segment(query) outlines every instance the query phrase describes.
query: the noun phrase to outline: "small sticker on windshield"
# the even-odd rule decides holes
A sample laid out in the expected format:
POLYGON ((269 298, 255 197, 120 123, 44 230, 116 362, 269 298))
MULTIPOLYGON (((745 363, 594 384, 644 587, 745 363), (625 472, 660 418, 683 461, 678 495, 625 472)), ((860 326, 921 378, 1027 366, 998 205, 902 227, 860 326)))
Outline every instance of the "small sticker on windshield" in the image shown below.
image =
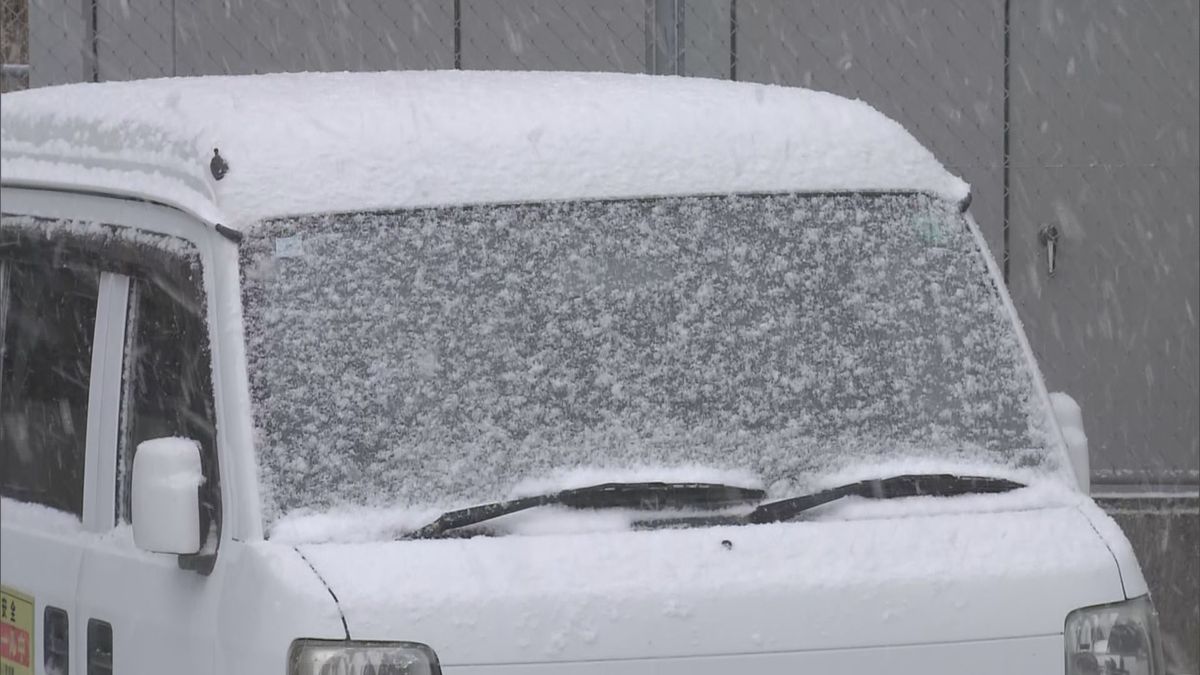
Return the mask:
POLYGON ((913 227, 919 238, 928 245, 937 246, 945 243, 945 237, 942 230, 942 225, 938 218, 927 215, 921 215, 914 218, 913 223, 913 227))
POLYGON ((300 234, 288 237, 280 237, 275 239, 275 257, 280 259, 285 258, 295 258, 304 256, 303 238, 300 234))

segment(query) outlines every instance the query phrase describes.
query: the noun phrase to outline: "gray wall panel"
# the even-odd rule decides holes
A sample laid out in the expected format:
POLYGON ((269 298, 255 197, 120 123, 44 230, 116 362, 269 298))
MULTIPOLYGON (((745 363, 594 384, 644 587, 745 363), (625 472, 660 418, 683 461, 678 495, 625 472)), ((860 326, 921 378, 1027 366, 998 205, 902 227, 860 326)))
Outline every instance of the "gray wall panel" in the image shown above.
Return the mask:
POLYGON ((174 75, 173 22, 174 0, 98 0, 96 16, 97 30, 97 61, 100 81, 161 77, 174 75))
POLYGON ((531 0, 520 2, 505 2, 498 0, 462 0, 462 66, 469 69, 506 70, 550 70, 641 72, 645 70, 645 0, 614 0, 602 3, 531 0))
POLYGON ((449 68, 453 66, 453 25, 449 0, 290 0, 285 3, 262 3, 249 0, 206 1, 177 3, 176 66, 180 75, 228 73, 449 68))
POLYGON ((1093 471, 1103 475, 1164 477, 1181 470, 1197 471, 1200 433, 1197 423, 1197 311, 1200 307, 1197 267, 1198 172, 1102 166, 1098 167, 1022 167, 1013 170, 1012 274, 1009 285, 1050 389, 1068 391, 1081 404, 1091 446, 1093 471), (1057 272, 1050 277, 1036 231, 1044 223, 1055 223, 1061 231, 1057 272))
POLYGON ((86 26, 82 12, 84 5, 83 0, 31 0, 28 7, 29 25, 29 35, 30 87, 36 87, 90 80, 91 74, 85 54, 85 30, 86 26))
POLYGON ((730 34, 730 0, 688 0, 683 7, 683 22, 684 26, 683 55, 684 74, 691 76, 725 79, 729 78, 731 57, 730 52, 731 39, 730 34))
POLYGON ((1200 69, 1196 1, 1128 3, 1111 0, 1061 0, 1053 5, 1017 0, 1013 17, 1011 290, 1051 388, 1066 390, 1081 401, 1093 451, 1093 469, 1108 475, 1194 476, 1200 465, 1200 430, 1197 423, 1197 317, 1200 307, 1197 267, 1200 171, 1197 167, 1197 73, 1200 69), (1049 276, 1037 232, 1045 224, 1055 224, 1061 232, 1059 264, 1055 276, 1049 276))
POLYGON ((1053 3, 1013 0, 1013 72, 1012 79, 1014 132, 1012 139, 1014 161, 1044 165, 1121 164, 1196 166, 1200 144, 1200 119, 1197 109, 1200 52, 1197 48, 1197 0, 1157 0, 1145 2, 1124 2, 1116 0, 1057 0, 1053 3))
POLYGON ((812 87, 862 99, 900 122, 947 165, 973 185, 973 211, 995 256, 1002 255, 1003 37, 1003 1, 949 3, 944 0, 904 0, 893 2, 819 0, 800 3, 784 0, 738 0, 738 79, 812 87))

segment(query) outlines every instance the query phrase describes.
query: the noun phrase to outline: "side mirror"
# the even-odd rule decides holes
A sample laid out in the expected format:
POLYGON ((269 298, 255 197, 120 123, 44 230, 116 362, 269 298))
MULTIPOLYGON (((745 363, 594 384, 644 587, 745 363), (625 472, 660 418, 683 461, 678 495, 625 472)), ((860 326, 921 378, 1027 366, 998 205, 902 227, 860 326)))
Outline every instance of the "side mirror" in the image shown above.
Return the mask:
POLYGON ((1049 395, 1054 414, 1065 440, 1069 457, 1079 486, 1085 494, 1090 494, 1090 460, 1087 437, 1084 431, 1081 409, 1072 397, 1065 393, 1057 392, 1049 395))
POLYGON ((200 444, 196 441, 182 438, 157 438, 138 444, 133 463, 131 496, 134 540, 139 549, 155 552, 178 554, 197 554, 201 546, 199 488, 203 481, 200 444))

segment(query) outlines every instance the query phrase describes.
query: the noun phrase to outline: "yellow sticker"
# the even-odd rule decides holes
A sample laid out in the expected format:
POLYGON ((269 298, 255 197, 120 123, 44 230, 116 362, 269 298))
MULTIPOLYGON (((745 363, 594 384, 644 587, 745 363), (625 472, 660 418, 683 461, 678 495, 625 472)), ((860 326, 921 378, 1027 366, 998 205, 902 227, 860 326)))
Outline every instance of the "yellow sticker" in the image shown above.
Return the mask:
POLYGON ((34 626, 34 599, 4 586, 0 586, 0 675, 33 675, 34 626))

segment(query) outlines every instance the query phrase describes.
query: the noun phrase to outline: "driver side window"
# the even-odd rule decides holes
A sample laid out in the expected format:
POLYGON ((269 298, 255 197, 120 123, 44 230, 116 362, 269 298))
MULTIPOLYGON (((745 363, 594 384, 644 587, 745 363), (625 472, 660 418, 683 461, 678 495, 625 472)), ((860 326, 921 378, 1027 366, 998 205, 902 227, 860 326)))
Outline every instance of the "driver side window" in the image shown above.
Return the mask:
POLYGON ((156 250, 146 252, 143 258, 150 262, 131 271, 127 317, 118 462, 118 511, 123 522, 131 522, 131 485, 133 460, 139 443, 155 438, 180 437, 196 440, 201 446, 204 483, 200 488, 202 552, 213 553, 218 536, 221 512, 218 463, 216 459, 216 423, 212 384, 212 370, 201 271, 195 256, 178 256, 156 250))
POLYGON ((93 339, 95 329, 100 272, 73 254, 73 242, 67 237, 33 237, 7 218, 0 231, 0 496, 54 508, 80 517, 83 513, 84 463, 93 339))

